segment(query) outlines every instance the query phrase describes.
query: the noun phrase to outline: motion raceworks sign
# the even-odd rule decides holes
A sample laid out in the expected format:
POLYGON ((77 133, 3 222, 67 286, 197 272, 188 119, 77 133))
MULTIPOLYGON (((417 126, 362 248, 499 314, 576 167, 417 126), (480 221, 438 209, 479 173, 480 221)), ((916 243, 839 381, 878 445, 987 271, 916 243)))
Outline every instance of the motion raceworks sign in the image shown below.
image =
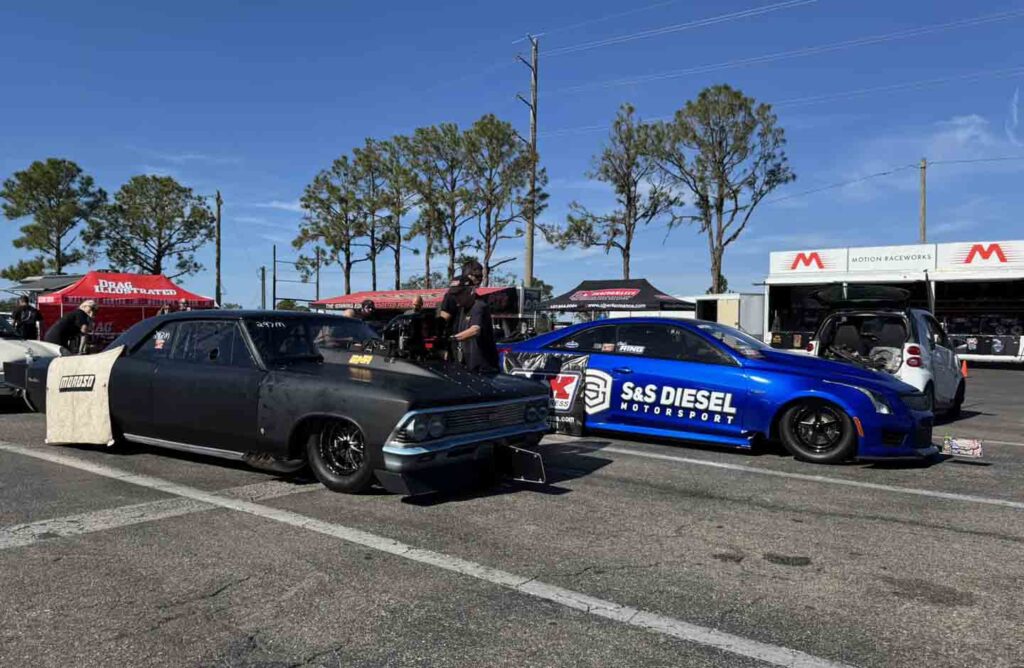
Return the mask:
POLYGON ((833 274, 905 271, 925 271, 938 273, 971 271, 975 272, 996 271, 1010 269, 1024 269, 1024 241, 990 241, 826 249, 808 249, 770 253, 770 276, 801 274, 833 274))

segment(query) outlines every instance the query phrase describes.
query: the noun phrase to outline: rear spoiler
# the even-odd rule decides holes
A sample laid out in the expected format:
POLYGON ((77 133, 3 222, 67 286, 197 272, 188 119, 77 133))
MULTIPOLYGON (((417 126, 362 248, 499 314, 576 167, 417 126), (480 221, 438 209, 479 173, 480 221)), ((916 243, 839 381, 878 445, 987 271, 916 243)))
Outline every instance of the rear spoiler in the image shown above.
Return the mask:
POLYGON ((811 297, 824 306, 832 309, 850 307, 877 307, 904 308, 909 304, 910 296, 910 290, 888 286, 863 284, 834 284, 812 293, 811 297))

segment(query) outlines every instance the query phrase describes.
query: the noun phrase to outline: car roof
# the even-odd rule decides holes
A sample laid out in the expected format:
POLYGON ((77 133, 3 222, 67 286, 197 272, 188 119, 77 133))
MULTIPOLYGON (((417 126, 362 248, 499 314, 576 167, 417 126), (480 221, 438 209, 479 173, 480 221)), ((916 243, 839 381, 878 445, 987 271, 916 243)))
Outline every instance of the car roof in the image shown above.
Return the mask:
POLYGON ((226 320, 280 318, 315 318, 320 319, 326 317, 342 320, 358 321, 355 319, 336 314, 296 311, 251 309, 247 310, 215 309, 201 309, 190 311, 179 311, 157 316, 162 321, 169 321, 195 319, 222 319, 226 320))

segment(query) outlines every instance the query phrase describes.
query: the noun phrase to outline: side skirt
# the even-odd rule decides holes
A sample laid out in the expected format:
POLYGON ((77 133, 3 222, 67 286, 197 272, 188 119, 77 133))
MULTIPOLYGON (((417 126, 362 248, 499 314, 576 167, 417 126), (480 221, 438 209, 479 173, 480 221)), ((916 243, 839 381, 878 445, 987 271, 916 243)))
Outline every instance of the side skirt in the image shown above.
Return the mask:
POLYGON ((150 437, 130 434, 124 434, 124 438, 127 440, 147 445, 191 453, 216 457, 238 461, 244 461, 245 457, 245 453, 234 451, 188 444, 150 437))

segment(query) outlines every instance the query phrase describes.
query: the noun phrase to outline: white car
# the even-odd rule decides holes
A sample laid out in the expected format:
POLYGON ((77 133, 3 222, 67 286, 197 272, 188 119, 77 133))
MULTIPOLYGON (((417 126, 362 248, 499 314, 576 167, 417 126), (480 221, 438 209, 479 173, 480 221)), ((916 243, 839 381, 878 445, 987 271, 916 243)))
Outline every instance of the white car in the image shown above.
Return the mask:
MULTIPOLYGON (((902 294, 905 303, 908 292, 890 287, 883 294, 890 298, 884 300, 876 290, 867 299, 867 293, 836 300, 818 299, 835 307, 823 320, 806 350, 813 355, 848 362, 893 375, 929 396, 933 412, 950 417, 957 417, 964 401, 966 386, 959 359, 952 344, 940 324, 928 310, 901 306, 895 290, 902 294)), ((855 286, 866 289, 873 286, 855 286)))
POLYGON ((24 361, 30 358, 36 358, 55 357, 61 355, 61 348, 57 345, 44 342, 27 340, 17 335, 7 319, 0 318, 0 397, 10 397, 19 395, 21 391, 5 382, 3 367, 4 362, 24 361))

